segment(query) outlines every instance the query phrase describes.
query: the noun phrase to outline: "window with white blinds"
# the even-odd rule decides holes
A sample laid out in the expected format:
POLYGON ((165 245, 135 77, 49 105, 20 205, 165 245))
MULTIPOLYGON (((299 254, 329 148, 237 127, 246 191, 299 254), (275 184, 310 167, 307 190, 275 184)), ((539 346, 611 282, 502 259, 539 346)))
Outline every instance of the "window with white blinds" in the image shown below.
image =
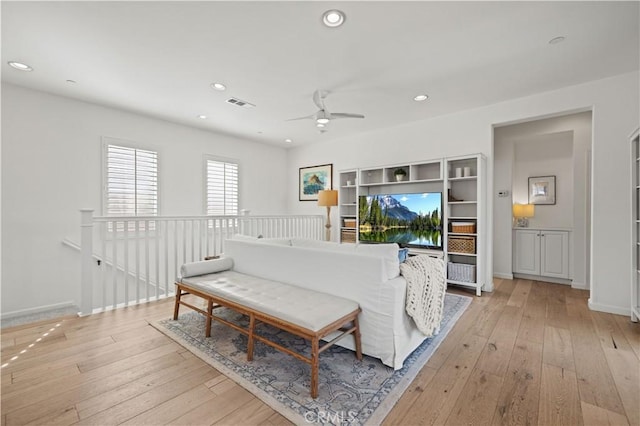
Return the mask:
POLYGON ((208 158, 206 160, 206 214, 215 216, 238 215, 238 190, 239 186, 238 181, 238 164, 232 161, 208 158))
POLYGON ((116 145, 106 144, 106 153, 105 212, 107 216, 158 216, 158 152, 116 145))

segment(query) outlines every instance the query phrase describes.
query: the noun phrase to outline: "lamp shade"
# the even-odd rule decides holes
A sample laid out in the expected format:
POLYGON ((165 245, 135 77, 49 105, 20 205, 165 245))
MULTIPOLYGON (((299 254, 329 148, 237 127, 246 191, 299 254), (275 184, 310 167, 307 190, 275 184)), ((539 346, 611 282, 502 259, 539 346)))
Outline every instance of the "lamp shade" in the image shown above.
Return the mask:
POLYGON ((513 207, 513 216, 517 218, 529 218, 534 217, 534 205, 532 204, 514 204, 513 207))
POLYGON ((338 206, 338 190, 321 190, 318 194, 318 206, 338 206))

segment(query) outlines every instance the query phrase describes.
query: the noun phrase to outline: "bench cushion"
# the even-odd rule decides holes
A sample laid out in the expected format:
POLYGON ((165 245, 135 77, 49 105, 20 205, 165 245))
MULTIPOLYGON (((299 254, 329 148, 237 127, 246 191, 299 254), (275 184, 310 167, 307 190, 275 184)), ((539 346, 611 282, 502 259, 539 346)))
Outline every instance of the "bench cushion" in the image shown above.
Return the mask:
POLYGON ((183 278, 181 282, 201 291, 294 324, 315 332, 359 308, 358 303, 344 298, 299 287, 231 271, 222 272, 194 277, 183 278))

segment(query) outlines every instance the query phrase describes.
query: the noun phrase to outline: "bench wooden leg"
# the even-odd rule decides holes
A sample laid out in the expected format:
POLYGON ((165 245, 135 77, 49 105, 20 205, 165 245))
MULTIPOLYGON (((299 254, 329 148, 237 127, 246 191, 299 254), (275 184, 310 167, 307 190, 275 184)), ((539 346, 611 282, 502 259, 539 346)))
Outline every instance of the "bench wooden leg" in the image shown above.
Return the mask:
POLYGON ((247 353, 247 358, 248 362, 253 360, 254 343, 255 316, 255 315, 250 313, 249 318, 248 340, 247 353))
POLYGON ((177 320, 179 311, 181 295, 182 295, 182 290, 180 286, 181 285, 176 284, 176 293, 175 300, 174 313, 173 320, 177 320))
POLYGON ((311 383, 310 385, 311 389, 310 394, 313 399, 317 398, 318 394, 319 368, 319 338, 314 337, 311 342, 312 343, 311 354, 311 383))
POLYGON ((208 299, 207 308, 207 313, 208 313, 206 321, 206 328, 205 337, 210 337, 211 335, 212 317, 213 305, 213 301, 212 299, 208 299))
POLYGON ((363 356, 362 357, 361 340, 361 336, 359 326, 358 316, 356 315, 354 319, 354 322, 355 330, 353 334, 354 335, 356 351, 356 356, 358 360, 362 360, 363 356))

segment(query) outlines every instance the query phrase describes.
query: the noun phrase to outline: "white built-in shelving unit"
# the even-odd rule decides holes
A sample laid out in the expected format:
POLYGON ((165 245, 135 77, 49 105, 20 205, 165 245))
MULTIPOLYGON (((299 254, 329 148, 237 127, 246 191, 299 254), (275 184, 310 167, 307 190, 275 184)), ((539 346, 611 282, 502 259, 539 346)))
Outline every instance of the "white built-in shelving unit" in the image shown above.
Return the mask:
POLYGON ((340 220, 340 241, 346 243, 355 243, 357 239, 358 193, 357 178, 358 170, 347 170, 339 173, 339 195, 338 199, 340 220))
POLYGON ((631 215, 632 221, 631 225, 632 245, 631 249, 632 259, 631 284, 631 320, 636 323, 640 317, 640 129, 636 129, 631 138, 631 215))
POLYGON ((486 259, 485 239, 486 233, 486 208, 485 157, 480 154, 466 156, 347 170, 339 172, 340 191, 339 198, 341 232, 340 242, 358 242, 358 198, 362 196, 398 193, 441 192, 443 197, 442 222, 442 251, 411 249, 410 253, 425 253, 444 258, 449 272, 449 264, 453 264, 454 272, 466 268, 468 273, 463 278, 448 276, 447 284, 458 285, 474 289, 478 297, 484 284, 484 275, 486 259), (462 252, 448 250, 448 240, 461 238, 473 240, 473 249, 462 252), (453 223, 468 222, 474 225, 474 232, 454 232, 451 227, 453 223), (397 169, 403 169, 406 173, 400 181, 396 176, 397 169), (455 195, 458 201, 454 201, 449 195, 455 195), (459 168, 460 176, 455 175, 459 168))
POLYGON ((485 169, 486 160, 482 154, 471 155, 445 159, 446 166, 445 181, 445 207, 444 216, 446 220, 445 249, 449 284, 473 288, 479 297, 484 281, 484 271, 486 260, 486 196, 485 169))

